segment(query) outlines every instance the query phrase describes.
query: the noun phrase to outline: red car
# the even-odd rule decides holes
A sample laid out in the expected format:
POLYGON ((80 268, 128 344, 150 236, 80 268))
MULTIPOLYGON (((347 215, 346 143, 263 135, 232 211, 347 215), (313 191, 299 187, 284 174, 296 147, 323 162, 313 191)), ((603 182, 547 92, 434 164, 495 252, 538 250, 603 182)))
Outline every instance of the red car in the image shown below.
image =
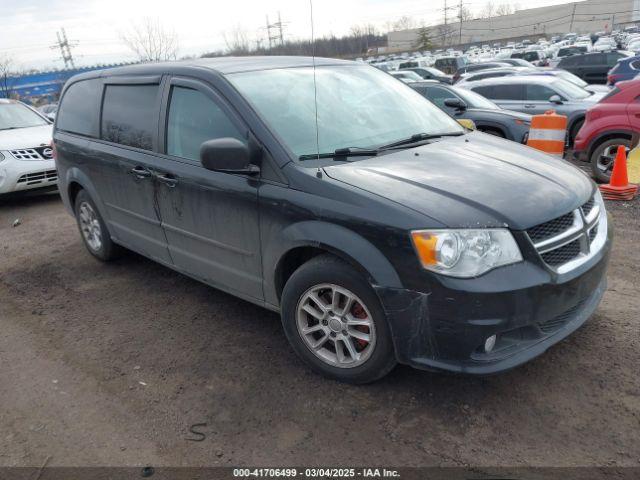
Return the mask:
POLYGON ((590 162, 594 176, 600 181, 608 182, 610 177, 616 152, 619 145, 624 145, 628 150, 633 146, 637 145, 640 135, 640 102, 638 98, 640 94, 640 80, 633 80, 616 83, 615 87, 595 105, 587 110, 585 121, 575 139, 574 146, 574 157, 581 160, 590 162))

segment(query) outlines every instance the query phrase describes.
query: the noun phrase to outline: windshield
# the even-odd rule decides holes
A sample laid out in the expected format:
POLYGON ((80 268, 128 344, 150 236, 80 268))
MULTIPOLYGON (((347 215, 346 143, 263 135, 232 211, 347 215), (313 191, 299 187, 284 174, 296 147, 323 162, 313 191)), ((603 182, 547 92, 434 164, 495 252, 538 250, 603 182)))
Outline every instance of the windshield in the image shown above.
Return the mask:
POLYGON ((591 93, 576 85, 565 80, 559 79, 554 81, 552 85, 558 91, 564 96, 568 98, 577 100, 586 98, 592 95, 591 93))
POLYGON ((348 65, 342 66, 320 66, 316 68, 317 93, 314 92, 314 68, 306 67, 266 70, 231 74, 226 77, 256 109, 268 125, 273 128, 293 154, 298 157, 312 154, 330 152, 340 148, 373 148, 421 133, 433 135, 448 134, 460 134, 465 132, 458 123, 411 88, 389 75, 369 66, 348 65), (315 108, 317 99, 317 121, 315 108))
POLYGON ((489 109, 500 109, 500 107, 486 98, 472 91, 458 87, 451 87, 457 95, 461 97, 470 108, 489 109))
POLYGON ((2 103, 0 106, 0 130, 3 130, 15 128, 23 128, 36 126, 47 125, 47 121, 27 107, 19 103, 2 103))
POLYGON ((580 78, 573 74, 567 71, 563 70, 559 70, 556 72, 556 76, 567 81, 576 85, 583 88, 589 84, 580 78))

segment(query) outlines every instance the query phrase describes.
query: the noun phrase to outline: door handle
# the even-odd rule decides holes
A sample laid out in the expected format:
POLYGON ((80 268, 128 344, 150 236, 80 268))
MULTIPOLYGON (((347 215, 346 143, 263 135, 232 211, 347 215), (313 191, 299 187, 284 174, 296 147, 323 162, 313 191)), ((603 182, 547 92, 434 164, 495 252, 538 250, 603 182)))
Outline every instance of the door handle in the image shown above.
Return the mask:
POLYGON ((140 166, 137 166, 133 168, 128 172, 138 179, 150 178, 152 175, 151 171, 150 171, 144 167, 140 166))
POLYGON ((535 108, 535 105, 531 104, 525 104, 524 107, 527 108, 535 108))
POLYGON ((177 178, 170 174, 160 174, 156 176, 156 179, 170 188, 174 188, 178 182, 177 178))

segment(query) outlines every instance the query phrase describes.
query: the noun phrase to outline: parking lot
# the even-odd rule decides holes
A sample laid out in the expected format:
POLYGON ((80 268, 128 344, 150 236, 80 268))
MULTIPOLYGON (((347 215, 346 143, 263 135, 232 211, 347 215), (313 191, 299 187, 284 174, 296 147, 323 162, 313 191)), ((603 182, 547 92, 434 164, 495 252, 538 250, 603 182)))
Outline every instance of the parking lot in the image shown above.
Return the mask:
POLYGON ((597 312, 583 328, 531 363, 500 376, 480 378, 435 374, 399 367, 379 383, 357 387, 326 380, 310 371, 290 350, 277 315, 208 287, 132 253, 112 264, 100 264, 85 251, 74 223, 55 194, 8 200, 0 206, 0 386, 0 464, 5 466, 74 465, 375 465, 574 466, 579 465, 640 466, 640 381, 638 375, 640 356, 639 312, 640 208, 637 202, 609 204, 616 230, 607 294, 597 312))

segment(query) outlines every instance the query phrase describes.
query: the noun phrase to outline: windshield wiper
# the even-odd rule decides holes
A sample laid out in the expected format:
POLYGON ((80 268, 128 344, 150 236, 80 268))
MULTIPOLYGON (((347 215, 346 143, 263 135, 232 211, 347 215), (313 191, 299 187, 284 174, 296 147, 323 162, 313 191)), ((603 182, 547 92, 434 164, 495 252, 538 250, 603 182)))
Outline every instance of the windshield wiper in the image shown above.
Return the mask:
POLYGON ((448 136, 460 136, 465 134, 465 132, 450 132, 448 133, 432 134, 424 133, 420 133, 412 135, 409 137, 378 147, 378 151, 395 148, 396 147, 405 146, 420 142, 443 137, 448 136))
POLYGON ((346 147, 337 149, 333 152, 307 154, 299 156, 299 160, 306 160, 328 158, 348 157, 353 156, 374 156, 378 154, 378 149, 368 149, 357 147, 346 147))

